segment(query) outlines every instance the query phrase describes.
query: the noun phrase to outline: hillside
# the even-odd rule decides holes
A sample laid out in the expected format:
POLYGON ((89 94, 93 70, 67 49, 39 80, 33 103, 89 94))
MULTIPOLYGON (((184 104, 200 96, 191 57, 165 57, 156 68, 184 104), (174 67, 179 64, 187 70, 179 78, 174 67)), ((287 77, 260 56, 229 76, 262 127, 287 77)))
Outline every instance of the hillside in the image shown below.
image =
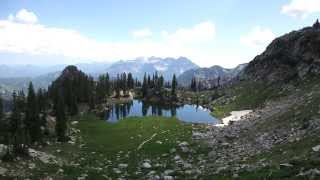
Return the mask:
POLYGON ((319 26, 316 25, 286 34, 274 40, 263 53, 255 58, 244 70, 242 77, 242 81, 224 90, 221 96, 210 103, 214 115, 222 118, 228 116, 231 112, 252 109, 252 112, 226 127, 211 127, 205 132, 196 133, 197 139, 206 141, 210 147, 207 156, 208 173, 213 176, 246 179, 316 179, 320 176, 318 169, 320 165, 319 152, 320 142, 318 136, 320 132, 320 117, 319 113, 320 91, 318 70, 320 35, 319 26))
POLYGON ((267 48, 265 52, 258 56, 251 62, 245 70, 245 74, 249 77, 254 80, 265 80, 271 82, 280 82, 289 81, 296 78, 303 79, 308 75, 313 74, 318 75, 320 72, 320 29, 317 24, 314 24, 313 27, 307 27, 300 30, 291 32, 274 40, 267 48))
POLYGON ((60 75, 60 72, 53 72, 47 74, 41 75, 34 77, 20 77, 12 78, 14 77, 8 78, 0 78, 0 94, 6 98, 12 97, 11 96, 11 94, 13 90, 24 90, 26 93, 28 86, 29 82, 33 82, 34 85, 36 89, 41 88, 47 88, 51 83, 54 80, 60 75))

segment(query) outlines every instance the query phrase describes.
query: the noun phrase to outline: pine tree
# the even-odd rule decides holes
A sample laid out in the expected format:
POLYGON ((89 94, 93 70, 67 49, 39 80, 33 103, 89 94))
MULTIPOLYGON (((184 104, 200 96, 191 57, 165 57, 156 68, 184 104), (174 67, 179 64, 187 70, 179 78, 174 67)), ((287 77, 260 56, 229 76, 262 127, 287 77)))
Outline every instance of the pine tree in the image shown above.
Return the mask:
POLYGON ((64 142, 67 140, 66 136, 67 124, 67 120, 65 110, 65 104, 61 95, 58 95, 56 98, 54 107, 55 109, 56 121, 56 125, 55 130, 56 128, 56 133, 58 141, 64 142))
POLYGON ((151 81, 150 75, 148 75, 147 80, 147 89, 152 87, 151 84, 152 84, 151 81))
POLYGON ((29 84, 27 100, 26 112, 25 121, 26 126, 27 130, 30 135, 30 139, 32 143, 33 142, 40 140, 41 136, 41 131, 40 126, 41 126, 39 114, 39 110, 37 98, 35 93, 34 90, 33 84, 30 82, 29 84))
POLYGON ((127 85, 129 89, 133 89, 134 87, 134 81, 133 77, 131 73, 128 73, 127 81, 127 85))
POLYGON ((44 111, 45 107, 44 99, 44 95, 42 89, 43 88, 39 88, 37 92, 36 98, 37 98, 38 107, 38 111, 39 113, 43 111, 44 111))
POLYGON ((220 86, 221 77, 219 76, 217 80, 217 87, 221 87, 220 86))
POLYGON ((144 76, 142 86, 142 97, 146 97, 148 88, 147 82, 148 84, 147 79, 147 77, 145 73, 144 76))
POLYGON ((0 122, 2 120, 3 116, 3 101, 1 95, 0 96, 0 122))
POLYGON ((109 96, 110 94, 110 89, 111 87, 110 82, 110 78, 108 73, 107 72, 105 79, 105 87, 106 95, 109 96))
POLYGON ((123 95, 126 95, 127 89, 127 80, 126 73, 123 73, 121 76, 121 88, 123 91, 123 95))
POLYGON ((191 83, 191 90, 195 92, 196 92, 201 89, 199 89, 201 84, 201 83, 199 80, 198 83, 195 77, 193 77, 191 83))
POLYGON ((157 84, 159 84, 159 88, 162 89, 164 85, 164 78, 162 74, 159 79, 159 83, 157 84))
POLYGON ((171 94, 172 96, 176 96, 176 89, 178 84, 177 83, 176 75, 174 74, 172 79, 171 88, 171 94))
POLYGON ((195 77, 193 77, 191 81, 190 89, 193 91, 196 91, 196 85, 197 87, 195 77))
POLYGON ((116 81, 115 86, 116 97, 119 98, 120 97, 120 93, 121 85, 119 74, 118 73, 116 81))
POLYGON ((10 118, 10 126, 9 130, 10 134, 9 141, 11 145, 12 142, 13 152, 15 154, 26 154, 26 147, 27 141, 26 143, 27 136, 26 132, 25 125, 22 120, 22 112, 20 108, 22 107, 20 101, 22 100, 20 96, 23 94, 21 92, 20 95, 17 96, 16 92, 14 91, 12 95, 13 99, 13 107, 12 112, 10 118))
POLYGON ((65 104, 67 105, 68 111, 69 112, 71 116, 76 115, 78 112, 78 99, 80 98, 79 91, 80 87, 76 88, 74 84, 76 84, 76 82, 68 79, 69 80, 64 81, 65 85, 61 87, 63 88, 62 91, 63 93, 60 94, 66 99, 66 103, 65 104), (78 92, 77 90, 78 88, 78 92))
POLYGON ((23 90, 21 90, 20 92, 19 90, 17 97, 16 95, 17 105, 18 107, 21 112, 25 112, 26 104, 25 94, 23 90))
POLYGON ((96 89, 97 101, 100 103, 102 103, 105 98, 105 87, 106 77, 104 75, 100 75, 102 76, 99 76, 96 89))

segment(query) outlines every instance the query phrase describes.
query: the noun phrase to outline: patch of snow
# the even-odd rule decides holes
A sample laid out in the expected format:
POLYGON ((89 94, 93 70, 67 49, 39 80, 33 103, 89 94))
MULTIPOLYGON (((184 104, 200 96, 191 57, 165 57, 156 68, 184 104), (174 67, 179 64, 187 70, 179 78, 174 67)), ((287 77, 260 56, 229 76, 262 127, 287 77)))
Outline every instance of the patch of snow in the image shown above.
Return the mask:
POLYGON ((158 71, 165 71, 169 68, 167 66, 159 64, 155 65, 154 64, 154 68, 158 71))
POLYGON ((222 127, 228 125, 229 125, 229 124, 232 120, 233 122, 241 120, 243 117, 253 112, 252 110, 243 110, 241 111, 232 111, 230 116, 227 117, 222 119, 222 123, 220 124, 214 125, 217 126, 222 127))

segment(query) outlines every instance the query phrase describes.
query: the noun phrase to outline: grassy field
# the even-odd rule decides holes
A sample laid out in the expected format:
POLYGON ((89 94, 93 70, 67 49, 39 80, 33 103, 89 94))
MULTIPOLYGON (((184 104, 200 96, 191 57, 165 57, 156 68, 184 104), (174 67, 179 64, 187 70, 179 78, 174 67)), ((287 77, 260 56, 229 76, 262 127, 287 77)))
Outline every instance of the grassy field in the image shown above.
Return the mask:
MULTIPOLYGON (((176 148, 179 143, 184 141, 191 142, 192 130, 191 124, 185 124, 174 118, 155 117, 133 118, 129 118, 113 124, 98 119, 92 115, 89 114, 73 118, 72 121, 79 121, 79 124, 73 126, 81 131, 81 138, 77 141, 75 145, 67 144, 59 144, 45 147, 43 151, 53 154, 62 159, 65 163, 62 167, 51 165, 37 164, 37 167, 41 167, 33 172, 33 177, 44 177, 45 173, 57 179, 75 179, 86 173, 90 179, 101 179, 121 177, 129 179, 134 179, 143 176, 151 170, 144 170, 141 166, 144 160, 148 159, 154 164, 158 163, 166 164, 166 168, 170 168, 170 149, 176 148), (115 168, 119 170, 119 164, 128 164, 127 168, 121 170, 121 174, 115 173, 115 168), (65 171, 62 173, 57 173, 61 167, 65 171)), ((151 169, 157 171, 156 166, 151 169)))

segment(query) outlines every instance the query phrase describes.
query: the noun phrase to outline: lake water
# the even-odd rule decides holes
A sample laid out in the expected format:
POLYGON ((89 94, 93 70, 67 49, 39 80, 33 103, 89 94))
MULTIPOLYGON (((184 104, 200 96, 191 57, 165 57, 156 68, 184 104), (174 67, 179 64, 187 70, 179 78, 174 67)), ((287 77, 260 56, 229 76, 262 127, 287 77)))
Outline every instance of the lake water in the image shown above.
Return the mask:
POLYGON ((109 122, 115 122, 126 117, 134 117, 151 116, 155 116, 176 117, 180 120, 186 122, 198 123, 215 124, 219 123, 217 119, 210 115, 210 111, 200 106, 192 105, 184 105, 179 107, 165 106, 161 106, 153 104, 149 104, 138 100, 133 100, 132 102, 125 104, 121 104, 115 105, 109 110, 105 112, 105 119, 109 122))

